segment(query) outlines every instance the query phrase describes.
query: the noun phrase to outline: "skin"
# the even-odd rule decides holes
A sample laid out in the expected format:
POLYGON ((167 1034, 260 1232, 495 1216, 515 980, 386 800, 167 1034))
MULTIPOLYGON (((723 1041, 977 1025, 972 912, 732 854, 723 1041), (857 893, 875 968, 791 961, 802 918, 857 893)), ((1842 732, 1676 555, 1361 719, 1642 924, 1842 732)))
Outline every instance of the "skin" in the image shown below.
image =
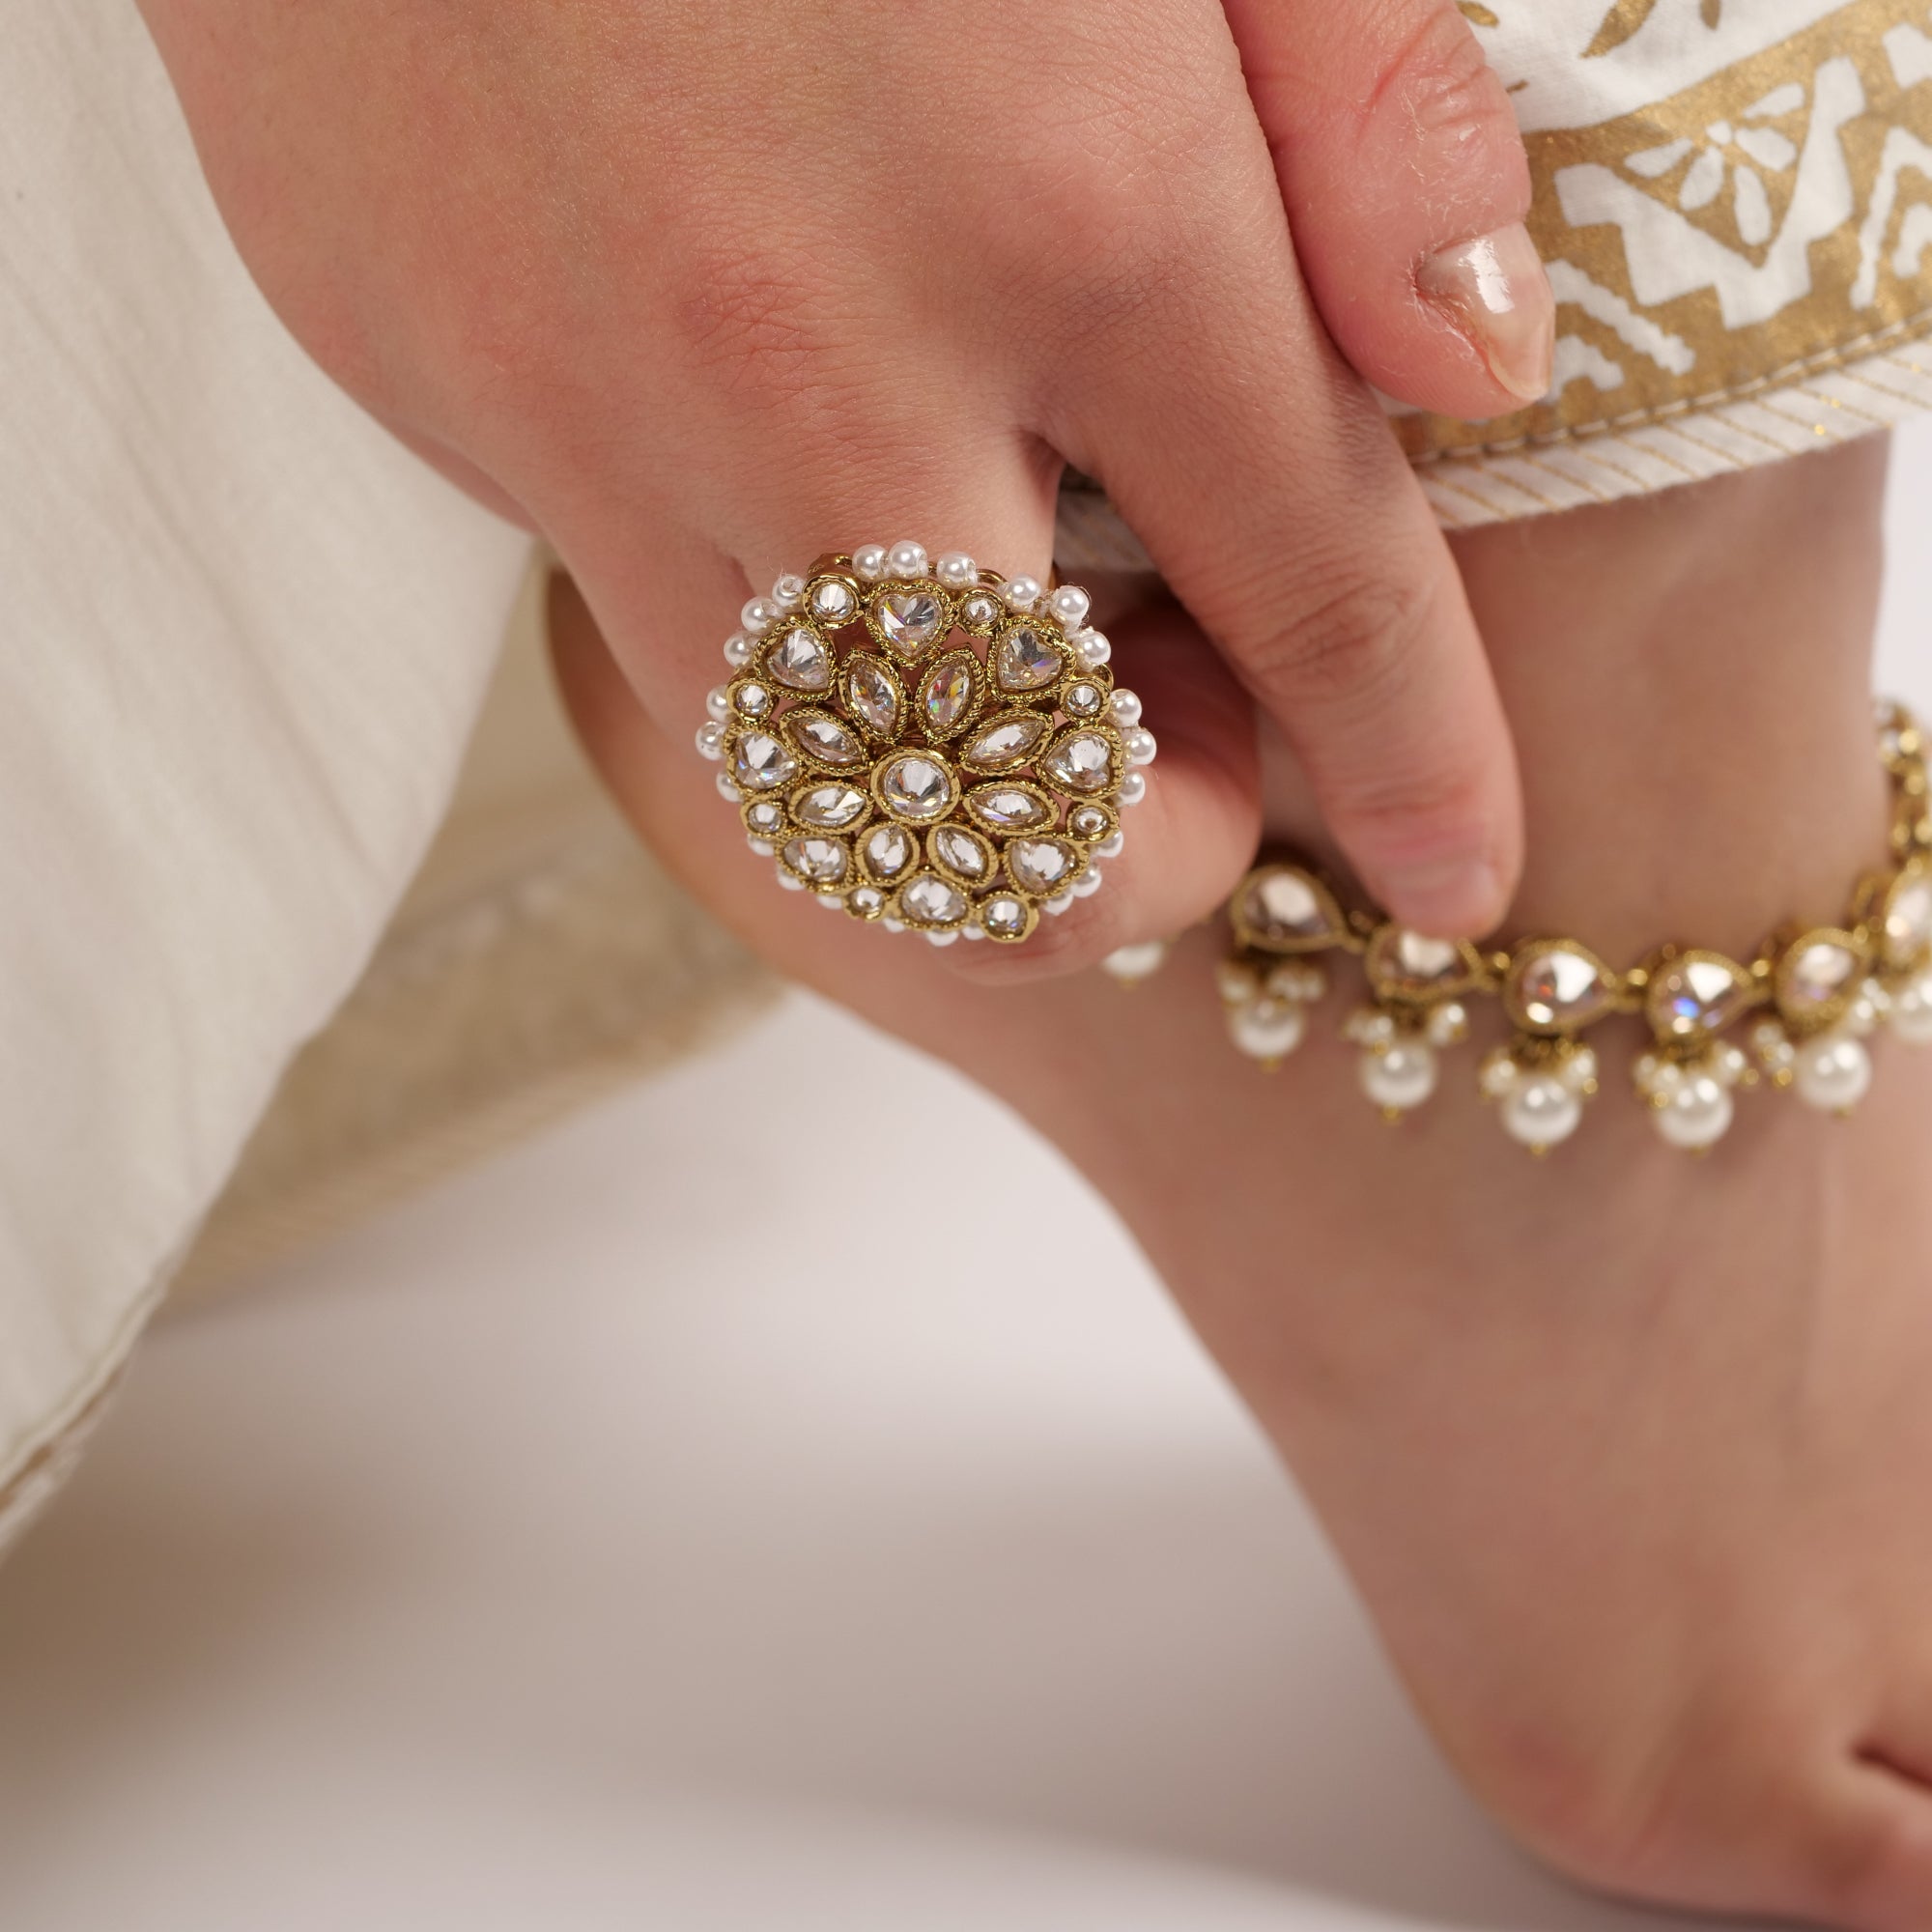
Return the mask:
MULTIPOLYGON (((1391 904, 1428 930, 1481 930, 1501 913, 1520 863, 1520 807, 1507 728, 1451 558, 1368 390, 1328 335, 1394 394, 1479 418, 1514 406, 1477 311, 1457 305, 1441 251, 1520 224, 1530 185, 1508 101, 1451 0, 1357 0, 1344 34, 1321 0, 145 0, 228 227, 266 294, 316 360, 395 432, 484 500, 547 534, 567 561, 643 705, 667 730, 694 713, 731 611, 822 551, 917 533, 1017 574, 1048 565, 1056 481, 1065 460, 1103 479, 1189 611, 1197 652, 1217 651, 1296 747, 1341 843, 1391 904)), ((1221 800, 1175 785, 1173 810, 1199 830, 1035 955, 1065 971, 1201 915, 1231 886, 1246 854, 1213 837, 1221 800)), ((1548 351, 1548 286, 1532 267, 1514 324, 1548 351)))
MULTIPOLYGON (((1481 1035, 1426 1112, 1391 1134, 1356 1093, 1350 1050, 1320 1037, 1348 1009, 1334 994, 1298 1056, 1269 1078, 1227 1045, 1210 972, 1220 937, 1190 932, 1156 980, 1126 993, 1097 976, 1012 989, 965 983, 923 945, 847 925, 776 891, 686 744, 658 736, 567 582, 554 593, 554 654, 573 717, 614 794, 655 849, 740 935, 816 988, 916 1042, 971 1041, 959 1062, 1067 1151, 1131 1227, 1317 1506, 1426 1718, 1472 1788, 1539 1854, 1587 1882, 1659 1901, 1896 1932, 1932 1924, 1932 1563, 1923 1501, 1932 1489, 1932 1289, 1920 1261, 1932 1235, 1925 1167, 1932 1056, 1884 1040, 1872 1095, 1848 1122, 1823 1118, 1784 1095, 1746 1094, 1727 1141, 1703 1162, 1666 1149, 1622 1086, 1641 1037, 1624 1022, 1599 1032, 1605 1084, 1577 1140, 1532 1167, 1472 1094, 1481 1035)), ((1884 451, 1877 440, 1666 497, 1469 536, 1456 548, 1521 745, 1533 839, 1508 930, 1567 929, 1623 960, 1671 936, 1747 952, 1779 921, 1837 918, 1851 878, 1884 858, 1886 804, 1873 760, 1869 681, 1884 451)), ((1177 642, 1178 618, 1158 611, 1116 627, 1123 673, 1163 722, 1162 757, 1122 869, 1177 760, 1205 777, 1252 752, 1248 699, 1177 642)), ((1286 756, 1273 766, 1272 830, 1322 849, 1303 778, 1286 756)))

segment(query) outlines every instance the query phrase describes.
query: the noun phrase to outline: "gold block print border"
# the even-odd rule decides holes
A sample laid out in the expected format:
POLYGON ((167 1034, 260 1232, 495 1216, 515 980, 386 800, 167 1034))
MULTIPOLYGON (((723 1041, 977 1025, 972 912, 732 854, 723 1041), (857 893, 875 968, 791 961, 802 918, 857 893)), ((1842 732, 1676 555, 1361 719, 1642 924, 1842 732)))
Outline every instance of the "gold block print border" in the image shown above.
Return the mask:
MULTIPOLYGON (((1557 382, 1550 400, 1505 418, 1481 423, 1406 412, 1393 425, 1449 523, 1457 460, 1489 459, 1633 431, 1808 383, 1875 358, 1881 364, 1932 330, 1932 9, 1925 0, 1853 0, 1814 25, 1683 92, 1604 124, 1527 136, 1535 192, 1530 224, 1559 298, 1557 382)), ((1894 419, 1901 412, 1881 398, 1864 422, 1840 421, 1818 435, 1838 435, 1894 419)), ((1698 472, 1751 461, 1747 446, 1698 472)), ((1858 415, 1851 400, 1821 400, 1819 408, 1858 415)))

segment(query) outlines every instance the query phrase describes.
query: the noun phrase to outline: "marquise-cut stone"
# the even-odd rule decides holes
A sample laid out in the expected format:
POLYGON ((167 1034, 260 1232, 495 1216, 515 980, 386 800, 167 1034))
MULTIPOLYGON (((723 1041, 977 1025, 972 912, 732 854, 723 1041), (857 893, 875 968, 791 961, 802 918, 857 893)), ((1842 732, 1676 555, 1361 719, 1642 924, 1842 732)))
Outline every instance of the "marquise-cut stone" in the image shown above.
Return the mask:
POLYGON ((1109 782, 1113 766, 1113 748, 1108 739, 1094 732, 1082 732, 1062 739, 1046 756, 1042 768, 1053 781, 1070 791, 1089 794, 1104 790, 1109 782))
POLYGON ((935 860, 955 873, 970 880, 979 881, 988 876, 992 867, 992 857, 984 842, 977 836, 956 826, 944 826, 932 835, 935 860))
POLYGON ((864 814, 867 805, 866 794, 849 784, 826 784, 811 788, 796 799, 794 808, 798 820, 811 827, 838 830, 850 825, 864 814))
POLYGON ((1519 1017, 1532 1028, 1576 1029, 1598 1015, 1608 1002, 1610 991, 1597 963, 1579 952, 1566 948, 1550 948, 1529 953, 1519 962, 1512 977, 1512 1003, 1519 1017))
POLYGON ((912 923, 940 926, 953 923, 964 917, 968 905, 961 894, 943 878, 928 874, 914 879, 901 892, 899 901, 902 914, 912 923))
POLYGON ((926 591, 894 591, 882 596, 876 608, 880 630, 895 648, 909 656, 917 655, 938 640, 945 627, 946 608, 939 598, 926 591))
POLYGON ((1047 722, 1036 713, 1014 712, 995 721, 973 739, 963 753, 966 762, 983 769, 998 770, 1023 762, 1047 732, 1047 722))
POLYGON ((1747 975, 1732 962, 1715 957, 1681 960, 1662 968, 1652 982, 1649 1003, 1654 1024, 1668 1037, 1687 1037, 1721 1030, 1750 1004, 1751 985, 1747 975))
POLYGON ((1008 867, 1014 883, 1029 893, 1047 895, 1057 890, 1078 867, 1078 854, 1065 841, 1057 839, 1018 839, 1009 848, 1007 858, 1008 867))
POLYGON ((864 746, 847 726, 828 714, 811 710, 803 710, 792 714, 783 721, 784 727, 801 750, 820 763, 840 767, 861 764, 866 756, 864 746))
POLYGON ((733 752, 731 770, 737 784, 749 789, 768 790, 786 783, 797 774, 797 759, 781 742, 764 731, 744 732, 738 739, 733 752))
POLYGON ((848 660, 844 687, 847 708, 865 724, 881 737, 891 737, 897 730, 899 700, 897 687, 879 661, 869 654, 860 653, 848 660))
POLYGON ((794 838, 783 847, 782 856, 786 865, 798 875, 816 884, 835 884, 844 879, 849 864, 849 852, 840 840, 808 836, 794 838))
POLYGON ((956 652, 942 659, 923 678, 919 689, 922 713, 926 729, 937 737, 951 736, 965 723, 976 698, 977 662, 968 653, 956 652))
POLYGON ((1914 964, 1932 943, 1932 877, 1907 875, 1893 887, 1887 901, 1883 924, 1886 951, 1889 963, 1899 966, 1914 964))
POLYGON ((1249 884, 1240 907, 1242 923, 1258 939, 1283 944, 1317 945, 1335 936, 1339 930, 1328 895, 1297 867, 1280 867, 1263 872, 1249 884))
POLYGON ((1062 656, 1034 626, 1023 624, 1007 631, 999 640, 994 653, 995 683, 1005 692, 1028 693, 1045 689, 1056 681, 1062 671, 1062 656))
POLYGON ((953 788, 951 777, 945 766, 929 756, 912 753, 892 760, 879 781, 879 793, 887 808, 903 818, 923 822, 943 816, 953 801, 953 788))
POLYGON ((883 881, 891 881, 906 870, 914 860, 915 848, 911 837, 900 827, 882 824, 867 837, 863 849, 867 868, 875 877, 883 881))
POLYGON ((795 690, 817 693, 830 690, 833 674, 833 659, 822 640, 807 626, 795 626, 782 634, 768 655, 765 665, 769 675, 777 682, 795 690))
POLYGON ((1857 952, 1838 940, 1820 938, 1802 945, 1788 959, 1781 977, 1781 1004, 1789 1008, 1827 1008, 1838 1002, 1852 989, 1865 963, 1857 952))
POLYGON ((1054 814, 1052 807, 1037 793, 1014 786, 986 785, 968 795, 968 808, 980 821, 994 830, 1004 832, 1031 830, 1050 824, 1054 814))

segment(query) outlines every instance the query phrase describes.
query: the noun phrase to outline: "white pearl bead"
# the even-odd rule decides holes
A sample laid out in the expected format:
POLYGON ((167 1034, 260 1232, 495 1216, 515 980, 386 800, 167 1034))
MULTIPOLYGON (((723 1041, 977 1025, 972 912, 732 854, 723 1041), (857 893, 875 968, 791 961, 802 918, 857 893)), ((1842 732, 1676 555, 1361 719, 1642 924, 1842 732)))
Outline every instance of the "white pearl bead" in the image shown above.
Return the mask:
POLYGON ((984 942, 987 936, 982 927, 976 925, 969 925, 963 929, 963 938, 969 942, 984 942))
POLYGON ((1264 1063, 1278 1062, 1296 1049, 1305 1035, 1306 1015, 1299 1004, 1258 1000, 1229 1009, 1228 1021, 1230 1036, 1237 1049, 1249 1057, 1264 1063))
POLYGON ((700 755, 711 760, 722 759, 724 735, 722 725, 714 720, 699 727, 696 735, 696 745, 700 755))
POLYGON ((1239 1004, 1253 999, 1258 995, 1261 983, 1260 976, 1252 965, 1237 959, 1224 959, 1216 963, 1215 971, 1217 987, 1222 999, 1231 1005, 1239 1004))
POLYGON ((1079 634, 1072 641, 1081 664, 1089 669, 1095 669, 1108 663, 1112 654, 1111 640, 1099 630, 1089 630, 1079 634))
POLYGON ((1064 915, 1074 903, 1070 892, 1064 892, 1045 902, 1043 910, 1047 915, 1056 916, 1064 915))
POLYGON ((1932 1045, 1932 975, 1922 975, 1899 987, 1892 997, 1890 1014, 1893 1029, 1902 1039, 1913 1045, 1932 1045))
POLYGON ((745 631, 754 637, 760 637, 783 616, 781 609, 773 600, 763 597, 754 597, 744 606, 740 615, 741 625, 745 631))
POLYGON ((1122 983, 1135 983, 1151 976, 1164 962, 1168 950, 1168 942, 1157 940, 1128 946, 1118 950, 1102 960, 1102 969, 1122 983))
POLYGON ((1093 855, 1094 859, 1107 860, 1116 857, 1124 849, 1124 833, 1117 829, 1111 836, 1094 848, 1093 855))
POLYGON ((942 584, 951 589, 967 589, 978 582, 978 566, 974 558, 965 554, 955 552, 942 554, 936 564, 934 574, 942 584))
POLYGON ((1731 1092, 1717 1076, 1701 1071, 1690 1074, 1674 1090, 1666 1103, 1654 1111, 1659 1133, 1672 1146, 1692 1151, 1708 1148, 1723 1136, 1733 1122, 1734 1103, 1731 1092))
POLYGON ((739 787, 724 771, 716 775, 716 786, 721 795, 728 801, 736 803, 742 801, 742 793, 739 787))
POLYGON ((1573 1092, 1582 1094, 1593 1088, 1598 1078, 1599 1065, 1595 1050, 1587 1045, 1579 1045, 1563 1063, 1559 1075, 1573 1092))
POLYGON ((706 702, 707 715, 715 722, 723 723, 728 718, 730 710, 730 694, 725 686, 716 686, 707 694, 706 702))
POLYGON ((1369 1099, 1385 1110, 1407 1112, 1425 1103, 1435 1092, 1437 1082, 1437 1062, 1435 1052, 1426 1044, 1405 1040, 1378 1051, 1367 1051, 1360 1058, 1359 1074, 1362 1087, 1369 1099))
POLYGON ((802 892, 806 890, 804 882, 781 866, 775 870, 779 885, 784 890, 794 892, 802 892))
POLYGON ((1138 694, 1121 687, 1112 694, 1109 709, 1116 724, 1123 728, 1138 724, 1143 715, 1143 705, 1138 694))
POLYGON ((1146 776, 1140 771, 1129 771, 1122 777, 1119 795, 1121 806, 1127 807, 1136 805, 1145 799, 1148 787, 1146 776))
POLYGON ((1808 1104, 1823 1111, 1843 1112, 1856 1106, 1869 1089, 1872 1071, 1869 1053, 1860 1040, 1844 1034, 1827 1034, 1799 1046, 1793 1069, 1798 1094, 1808 1104))
POLYGON ((1022 575, 1011 579, 1005 585, 1003 591, 1004 598, 1009 607, 1016 610, 1030 610, 1039 599, 1042 587, 1038 581, 1029 576, 1022 575))
POLYGON ((1088 897, 1099 890, 1103 882, 1103 876, 1096 866, 1088 869, 1069 889, 1075 897, 1088 897))
POLYGON ((936 947, 945 947, 955 943, 961 936, 957 928, 942 930, 930 930, 925 935, 929 943, 936 947))
POLYGON ((1553 1147, 1570 1137, 1580 1123, 1583 1102, 1560 1080, 1549 1074, 1534 1074, 1520 1081, 1501 1100, 1501 1120, 1506 1131, 1520 1144, 1537 1151, 1553 1147))
POLYGON ((1123 734, 1122 742, 1126 760, 1132 766, 1145 766, 1153 762, 1157 753, 1157 744, 1152 733, 1136 725, 1123 734))
POLYGON ((893 576, 906 578, 924 578, 927 573, 927 554, 923 547, 910 541, 900 541, 891 546, 887 556, 888 566, 893 576))
POLYGON ((817 902, 826 909, 841 911, 845 910, 845 901, 841 895, 831 894, 816 895, 817 902))
POLYGON ((906 929, 904 923, 895 918, 886 917, 881 922, 883 928, 889 932, 895 933, 902 933, 906 929))
POLYGON ((853 554, 854 572, 863 580, 874 581, 885 574, 887 566, 887 552, 884 546, 867 545, 860 548, 853 554))
POLYGON ((724 647, 724 654, 727 665, 734 668, 740 668, 750 662, 755 647, 752 639, 741 633, 732 635, 724 647))
POLYGON ((749 837, 748 841, 749 849, 757 856, 765 858, 775 857, 776 847, 770 840, 755 837, 749 837))
POLYGON ((1069 584, 1061 586, 1053 591, 1049 600, 1049 611, 1069 631, 1083 624, 1091 608, 1091 599, 1085 589, 1069 584))
POLYGON ((805 580, 797 575, 787 574, 777 579, 772 594, 773 601, 785 611, 795 611, 803 601, 807 587, 805 580))

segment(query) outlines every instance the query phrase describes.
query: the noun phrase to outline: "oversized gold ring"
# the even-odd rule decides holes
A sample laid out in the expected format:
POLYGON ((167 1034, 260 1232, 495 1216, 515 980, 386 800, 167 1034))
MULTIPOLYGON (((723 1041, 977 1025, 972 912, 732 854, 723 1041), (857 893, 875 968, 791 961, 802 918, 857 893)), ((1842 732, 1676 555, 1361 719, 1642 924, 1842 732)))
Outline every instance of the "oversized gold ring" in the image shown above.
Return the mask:
POLYGON ((722 766, 717 786, 739 810, 752 851, 775 860, 780 884, 867 923, 921 933, 939 946, 963 938, 1015 944, 1101 884, 1101 866, 1122 851, 1121 810, 1142 799, 1156 748, 1134 693, 1114 686, 1109 639, 1089 625, 1090 596, 1072 584, 1050 589, 1029 577, 1002 578, 956 552, 930 561, 921 545, 905 542, 829 554, 746 605, 724 653, 732 677, 710 693, 696 748, 722 766))

